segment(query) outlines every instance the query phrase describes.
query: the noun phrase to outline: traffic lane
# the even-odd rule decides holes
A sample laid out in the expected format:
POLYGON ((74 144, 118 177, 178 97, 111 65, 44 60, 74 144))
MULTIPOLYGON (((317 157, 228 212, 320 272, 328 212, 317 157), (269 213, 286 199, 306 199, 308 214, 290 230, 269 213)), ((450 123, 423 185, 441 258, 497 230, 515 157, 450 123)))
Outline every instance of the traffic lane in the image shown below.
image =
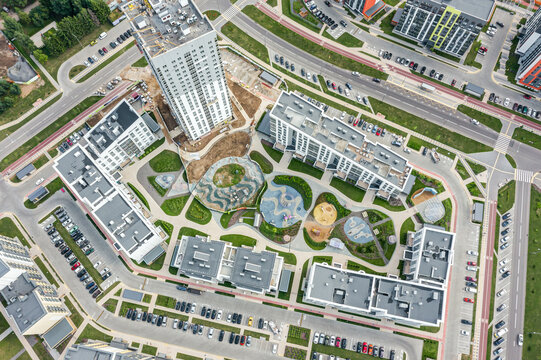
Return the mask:
POLYGON ((139 50, 135 47, 133 47, 120 56, 85 82, 77 87, 78 91, 73 91, 68 94, 65 92, 61 99, 38 115, 33 119, 22 126, 16 131, 0 142, 0 152, 4 157, 10 153, 17 144, 22 144, 45 128, 60 117, 74 106, 89 96, 115 75, 129 63, 140 58, 139 50))

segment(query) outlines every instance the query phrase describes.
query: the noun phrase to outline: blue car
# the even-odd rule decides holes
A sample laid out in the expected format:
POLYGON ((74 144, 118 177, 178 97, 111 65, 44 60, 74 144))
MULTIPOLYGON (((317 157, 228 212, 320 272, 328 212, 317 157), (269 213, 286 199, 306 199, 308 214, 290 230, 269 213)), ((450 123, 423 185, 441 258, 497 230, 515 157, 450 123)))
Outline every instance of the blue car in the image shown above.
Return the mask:
POLYGON ((95 285, 95 282, 89 282, 91 283, 87 284, 86 289, 89 289, 95 285))

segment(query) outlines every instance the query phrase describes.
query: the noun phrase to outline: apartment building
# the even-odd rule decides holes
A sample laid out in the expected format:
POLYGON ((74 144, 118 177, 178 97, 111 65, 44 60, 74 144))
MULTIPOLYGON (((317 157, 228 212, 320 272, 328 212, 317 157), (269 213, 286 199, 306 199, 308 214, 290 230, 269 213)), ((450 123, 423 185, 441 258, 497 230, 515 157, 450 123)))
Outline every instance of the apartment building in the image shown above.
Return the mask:
POLYGON ((55 160, 54 168, 66 185, 72 192, 85 206, 104 233, 112 240, 116 249, 123 251, 131 258, 137 262, 151 263, 164 252, 161 244, 164 240, 160 236, 157 228, 144 216, 135 200, 130 198, 130 194, 109 175, 85 148, 79 143, 55 160))
POLYGON ((277 292, 283 267, 283 258, 274 252, 266 251, 256 252, 247 248, 234 246, 230 243, 222 241, 212 240, 208 237, 198 236, 191 237, 183 236, 171 260, 171 266, 179 269, 179 273, 192 278, 215 283, 229 281, 237 288, 257 293, 277 292))
POLYGON ((483 27, 489 20, 495 8, 495 0, 481 0, 473 2, 466 0, 407 0, 398 22, 393 31, 397 34, 416 41, 419 45, 423 45, 457 57, 463 56, 477 37, 483 27))
POLYGON ((126 165, 134 158, 144 153, 144 150, 153 143, 157 139, 145 121, 125 99, 120 102, 91 129, 84 135, 85 145, 87 144, 87 150, 93 155, 96 160, 106 171, 110 173, 126 165))
POLYGON ((151 355, 140 353, 136 350, 129 347, 127 343, 115 338, 109 344, 101 341, 90 340, 88 343, 82 344, 75 344, 68 349, 64 358, 66 360, 142 360, 167 359, 164 357, 158 356, 156 357, 151 355))
POLYGON ((363 190, 374 189, 377 196, 387 200, 392 197, 396 197, 401 193, 409 193, 415 178, 411 174, 411 167, 406 159, 382 144, 372 142, 366 139, 364 134, 357 129, 344 122, 326 115, 323 109, 309 102, 297 94, 283 92, 269 113, 270 129, 270 136, 275 148, 283 152, 292 152, 295 158, 311 163, 315 167, 325 171, 332 171, 334 176, 340 179, 354 184, 363 190))
POLYGON ((362 15, 367 21, 372 18, 378 13, 384 9, 386 4, 380 0, 345 0, 343 4, 355 12, 362 15))
POLYGON ((27 273, 29 278, 35 280, 41 279, 41 274, 35 265, 26 247, 24 246, 16 239, 9 238, 4 236, 0 236, 0 290, 12 283, 22 274, 27 273))
POLYGON ((521 31, 520 39, 516 49, 515 53, 520 56, 519 61, 519 68, 516 74, 516 79, 518 83, 534 90, 541 90, 541 11, 537 10, 534 15, 530 17, 521 31))
POLYGON ((123 4, 122 8, 135 31, 135 37, 153 72, 177 121, 190 140, 198 139, 232 118, 232 110, 220 54, 218 49, 216 32, 206 17, 202 15, 192 0, 147 0, 143 2, 133 1, 123 4))

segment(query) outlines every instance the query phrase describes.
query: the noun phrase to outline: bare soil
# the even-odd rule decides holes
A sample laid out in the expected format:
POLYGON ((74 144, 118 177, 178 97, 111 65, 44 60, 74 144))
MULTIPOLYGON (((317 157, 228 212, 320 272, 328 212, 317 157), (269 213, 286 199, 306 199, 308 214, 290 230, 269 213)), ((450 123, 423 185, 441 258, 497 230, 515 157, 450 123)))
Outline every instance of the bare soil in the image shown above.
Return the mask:
POLYGON ((226 132, 224 137, 215 144, 212 147, 200 160, 193 161, 188 164, 186 169, 188 177, 192 183, 193 182, 199 181, 209 168, 213 164, 219 160, 230 156, 239 157, 243 156, 247 153, 251 140, 250 136, 247 132, 239 131, 230 135, 226 132))
POLYGON ((420 189, 413 194, 412 195, 411 200, 415 206, 427 200, 436 196, 436 195, 433 194, 427 191, 420 195, 415 198, 413 197, 424 190, 422 189, 420 189))
POLYGON ((30 94, 32 91, 40 87, 45 84, 44 80, 40 78, 37 79, 37 80, 29 84, 20 84, 19 86, 21 90, 21 95, 19 95, 23 98, 30 94))
POLYGON ((236 98, 243 108, 247 115, 252 119, 258 109, 261 104, 262 100, 241 86, 239 84, 228 79, 228 85, 231 90, 236 98))
POLYGON ((149 67, 139 68, 128 66, 121 71, 120 76, 124 79, 130 80, 134 82, 140 80, 144 80, 148 87, 148 91, 152 97, 154 97, 161 93, 159 85, 157 81, 153 75, 149 67))
POLYGON ((233 115, 234 119, 231 125, 234 128, 239 128, 245 125, 246 121, 240 110, 237 105, 233 102, 232 103, 233 115))
POLYGON ((7 77, 7 70, 14 65, 17 61, 17 57, 13 53, 12 49, 9 49, 7 40, 4 35, 0 32, 0 78, 4 78, 7 77))
POLYGON ((171 131, 178 127, 178 124, 174 118, 172 114, 168 104, 166 102, 162 94, 160 92, 154 99, 157 106, 169 131, 171 131))
POLYGON ((316 242, 322 242, 326 241, 329 237, 331 232, 332 232, 333 227, 329 226, 323 226, 318 223, 315 221, 306 221, 305 223, 305 227, 309 234, 312 239, 316 242))

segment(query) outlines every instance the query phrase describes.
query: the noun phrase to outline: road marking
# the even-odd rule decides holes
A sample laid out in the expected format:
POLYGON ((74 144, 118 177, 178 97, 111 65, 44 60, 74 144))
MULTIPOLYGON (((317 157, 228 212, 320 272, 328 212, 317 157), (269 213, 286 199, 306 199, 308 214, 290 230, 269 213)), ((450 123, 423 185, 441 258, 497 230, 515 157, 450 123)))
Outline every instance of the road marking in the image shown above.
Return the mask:
POLYGON ((514 177, 516 181, 530 183, 532 179, 534 174, 533 171, 531 171, 520 169, 515 169, 515 175, 514 177))

